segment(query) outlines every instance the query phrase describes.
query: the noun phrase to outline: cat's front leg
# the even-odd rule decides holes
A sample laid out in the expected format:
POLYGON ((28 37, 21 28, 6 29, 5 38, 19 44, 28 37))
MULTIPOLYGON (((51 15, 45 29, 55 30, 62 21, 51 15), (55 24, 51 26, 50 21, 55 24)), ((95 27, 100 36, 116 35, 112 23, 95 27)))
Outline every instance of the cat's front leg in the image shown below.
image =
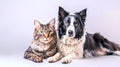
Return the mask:
POLYGON ((51 63, 55 62, 61 59, 63 57, 59 52, 57 53, 53 56, 48 58, 48 62, 51 63))
POLYGON ((43 61, 43 57, 37 55, 32 53, 28 53, 25 58, 33 61, 37 63, 42 62, 43 61))
POLYGON ((41 57, 39 54, 39 56, 32 52, 32 49, 29 47, 26 51, 24 55, 24 58, 27 59, 31 60, 37 63, 40 62, 44 61, 43 60, 43 57, 41 53, 41 57))

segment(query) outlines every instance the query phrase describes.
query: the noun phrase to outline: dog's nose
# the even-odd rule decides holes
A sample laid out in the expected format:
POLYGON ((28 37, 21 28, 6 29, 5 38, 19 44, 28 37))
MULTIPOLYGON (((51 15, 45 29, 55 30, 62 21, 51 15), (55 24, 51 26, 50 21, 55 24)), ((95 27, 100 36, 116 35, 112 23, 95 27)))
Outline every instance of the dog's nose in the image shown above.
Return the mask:
POLYGON ((69 34, 73 34, 73 31, 71 30, 68 31, 69 34))

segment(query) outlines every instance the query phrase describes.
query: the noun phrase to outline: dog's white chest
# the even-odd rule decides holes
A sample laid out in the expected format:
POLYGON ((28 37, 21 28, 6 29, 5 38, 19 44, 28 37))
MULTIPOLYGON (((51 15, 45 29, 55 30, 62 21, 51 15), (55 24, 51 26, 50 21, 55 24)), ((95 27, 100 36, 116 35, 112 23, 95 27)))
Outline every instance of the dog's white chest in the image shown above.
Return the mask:
POLYGON ((67 56, 69 54, 76 53, 74 54, 78 55, 78 57, 82 55, 83 53, 83 46, 85 42, 85 41, 84 37, 82 40, 82 38, 79 40, 75 39, 71 39, 70 37, 70 39, 65 37, 63 39, 58 42, 58 46, 59 50, 60 51, 62 55, 67 56))
POLYGON ((67 46, 65 45, 60 47, 60 52, 65 56, 69 54, 74 53, 78 54, 83 53, 82 47, 83 48, 82 46, 76 46, 78 45, 74 46, 67 46))

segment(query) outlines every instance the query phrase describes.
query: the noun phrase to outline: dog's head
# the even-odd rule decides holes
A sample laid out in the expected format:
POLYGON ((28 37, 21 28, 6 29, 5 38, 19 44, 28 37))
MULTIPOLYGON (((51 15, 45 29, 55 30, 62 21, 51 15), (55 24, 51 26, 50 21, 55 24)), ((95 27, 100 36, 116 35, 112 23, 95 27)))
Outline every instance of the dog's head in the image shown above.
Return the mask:
POLYGON ((59 7, 59 12, 58 13, 59 17, 58 32, 58 33, 60 39, 63 35, 70 37, 79 38, 81 38, 82 34, 83 36, 84 30, 86 16, 86 13, 87 9, 84 9, 79 12, 77 12, 73 14, 71 14, 63 9, 62 7, 59 7))

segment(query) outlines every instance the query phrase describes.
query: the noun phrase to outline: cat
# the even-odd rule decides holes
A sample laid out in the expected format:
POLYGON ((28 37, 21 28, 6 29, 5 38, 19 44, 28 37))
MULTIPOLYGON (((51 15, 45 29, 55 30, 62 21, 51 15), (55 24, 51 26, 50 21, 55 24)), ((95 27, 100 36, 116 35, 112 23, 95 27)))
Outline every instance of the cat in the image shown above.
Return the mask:
POLYGON ((49 57, 54 55, 57 51, 57 45, 56 47, 57 41, 57 34, 55 28, 55 18, 53 18, 49 23, 45 24, 41 24, 38 20, 34 20, 34 25, 35 27, 33 35, 32 42, 28 49, 26 50, 24 54, 24 58, 27 59, 32 60, 34 62, 38 63, 43 61, 43 59, 45 59, 49 57))

